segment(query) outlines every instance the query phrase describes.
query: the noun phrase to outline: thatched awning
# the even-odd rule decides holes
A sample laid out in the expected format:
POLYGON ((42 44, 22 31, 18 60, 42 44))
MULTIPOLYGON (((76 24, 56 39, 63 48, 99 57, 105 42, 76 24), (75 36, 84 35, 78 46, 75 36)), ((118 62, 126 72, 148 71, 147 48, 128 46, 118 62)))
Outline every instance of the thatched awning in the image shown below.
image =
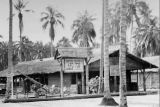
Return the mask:
POLYGON ((85 58, 93 56, 92 55, 92 51, 90 50, 93 48, 84 48, 86 47, 82 48, 74 48, 67 47, 63 48, 58 48, 56 51, 55 58, 85 58))
MULTIPOLYGON (((39 59, 31 61, 22 62, 17 64, 16 66, 15 64, 14 71, 14 76, 19 75, 21 75, 17 72, 15 71, 18 71, 26 75, 35 74, 41 74, 45 73, 43 74, 49 73, 47 74, 52 73, 54 73, 60 71, 60 65, 57 60, 54 60, 54 58, 45 58, 41 60, 39 59)), ((8 74, 8 69, 4 70, 0 72, 0 77, 6 77, 8 74)))

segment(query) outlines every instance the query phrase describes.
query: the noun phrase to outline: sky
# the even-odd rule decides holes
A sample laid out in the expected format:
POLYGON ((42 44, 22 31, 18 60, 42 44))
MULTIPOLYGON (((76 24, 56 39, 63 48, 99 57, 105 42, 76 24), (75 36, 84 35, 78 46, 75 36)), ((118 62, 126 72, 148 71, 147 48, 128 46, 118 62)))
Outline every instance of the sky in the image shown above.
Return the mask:
MULTIPOLYGON (((45 11, 46 6, 51 6, 56 9, 60 12, 65 16, 65 20, 63 21, 64 25, 64 28, 60 27, 61 26, 56 27, 56 31, 54 45, 64 36, 70 39, 71 40, 72 35, 73 31, 71 28, 73 21, 74 20, 78 17, 80 13, 85 12, 83 11, 87 10, 91 16, 92 15, 97 19, 93 22, 96 32, 97 36, 95 41, 100 42, 101 35, 100 28, 101 30, 102 20, 102 0, 23 0, 25 1, 29 1, 28 6, 27 4, 26 9, 30 9, 34 10, 34 13, 28 13, 24 12, 23 15, 24 26, 24 30, 22 35, 26 36, 31 40, 35 42, 37 41, 41 41, 44 43, 50 42, 49 33, 48 29, 44 30, 42 28, 42 22, 40 22, 41 14, 41 12, 45 11)), ((3 37, 0 41, 8 41, 9 34, 8 32, 9 26, 8 22, 10 21, 8 20, 9 14, 9 0, 0 0, 0 33, 3 37)), ((13 12, 15 15, 13 18, 13 41, 18 41, 19 39, 18 19, 18 14, 13 7, 13 12)), ((154 15, 159 16, 159 0, 145 0, 149 5, 152 11, 153 16, 154 15)), ((14 3, 17 0, 13 0, 14 3)), ((116 1, 114 0, 108 0, 111 1, 116 1)))

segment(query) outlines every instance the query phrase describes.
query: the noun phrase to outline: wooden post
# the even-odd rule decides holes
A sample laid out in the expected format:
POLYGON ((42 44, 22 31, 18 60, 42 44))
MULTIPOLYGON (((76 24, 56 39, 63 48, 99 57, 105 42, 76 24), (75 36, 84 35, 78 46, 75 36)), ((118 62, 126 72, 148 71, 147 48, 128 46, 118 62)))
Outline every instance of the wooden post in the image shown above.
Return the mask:
POLYGON ((115 75, 114 77, 114 92, 118 91, 117 90, 117 79, 115 75))
POLYGON ((146 86, 145 81, 146 83, 145 74, 145 69, 143 69, 143 90, 146 91, 146 86))
POLYGON ((88 96, 89 92, 89 88, 88 84, 89 80, 89 75, 88 62, 87 57, 85 61, 86 63, 86 93, 88 96))
POLYGON ((81 73, 82 85, 82 94, 86 93, 85 92, 84 79, 84 72, 81 73))
POLYGON ((77 91, 77 95, 78 93, 78 73, 76 73, 76 81, 77 91))
POLYGON ((139 91, 139 87, 138 76, 138 69, 137 71, 137 91, 139 91))
POLYGON ((62 65, 63 67, 62 60, 61 58, 61 69, 60 74, 60 78, 61 82, 60 80, 61 86, 61 91, 60 89, 61 94, 60 92, 62 99, 64 97, 63 88, 63 72, 62 65))

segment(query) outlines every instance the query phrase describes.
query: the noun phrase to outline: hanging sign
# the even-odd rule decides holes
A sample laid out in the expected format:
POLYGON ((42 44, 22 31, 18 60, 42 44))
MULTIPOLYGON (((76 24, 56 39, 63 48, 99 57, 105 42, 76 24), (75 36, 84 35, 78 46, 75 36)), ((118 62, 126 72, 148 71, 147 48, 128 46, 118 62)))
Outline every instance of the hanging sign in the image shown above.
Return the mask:
POLYGON ((65 59, 64 64, 64 72, 84 72, 84 59, 65 59))

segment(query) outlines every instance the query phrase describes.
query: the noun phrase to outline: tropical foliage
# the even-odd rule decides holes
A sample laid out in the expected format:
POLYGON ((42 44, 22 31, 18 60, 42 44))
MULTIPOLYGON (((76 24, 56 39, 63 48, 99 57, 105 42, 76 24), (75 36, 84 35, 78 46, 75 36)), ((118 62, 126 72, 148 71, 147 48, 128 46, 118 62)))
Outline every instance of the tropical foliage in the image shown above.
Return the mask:
MULTIPOLYGON (((160 53, 159 51, 160 49, 159 44, 160 38, 158 34, 160 30, 159 30, 158 26, 158 22, 157 17, 156 17, 150 14, 153 12, 151 11, 148 5, 145 1, 135 0, 131 0, 126 4, 127 6, 127 12, 125 16, 126 16, 126 22, 128 30, 130 27, 131 29, 131 35, 134 35, 132 39, 131 37, 132 41, 134 38, 134 53, 138 56, 142 57, 152 55, 156 55, 160 53)), ((110 18, 109 23, 110 21, 111 31, 112 31, 110 35, 110 45, 119 43, 120 33, 120 2, 117 2, 113 7, 109 9, 110 18)))
POLYGON ((72 42, 75 43, 79 44, 78 45, 78 46, 83 47, 90 47, 92 43, 92 45, 94 45, 94 41, 93 41, 96 36, 96 33, 94 28, 93 21, 96 19, 93 16, 89 15, 89 14, 86 10, 84 13, 79 16, 76 20, 74 20, 71 28, 74 30, 72 38, 72 42))
MULTIPOLYGON (((134 24, 136 26, 139 27, 142 25, 141 21, 147 18, 147 14, 150 13, 149 8, 146 2, 145 1, 135 0, 131 0, 126 4, 127 6, 127 11, 125 17, 126 15, 126 20, 127 26, 128 28, 132 27, 132 29, 134 24)), ((120 31, 120 10, 121 4, 120 6, 120 1, 119 1, 113 6, 111 6, 113 7, 109 9, 110 13, 110 24, 112 32, 110 38, 110 44, 114 44, 119 43, 120 31)))
POLYGON ((54 41, 55 35, 55 26, 57 25, 61 25, 63 28, 64 26, 62 22, 62 21, 64 18, 64 17, 61 13, 49 6, 47 7, 46 8, 46 12, 42 12, 41 14, 43 15, 41 19, 39 20, 42 22, 44 22, 42 26, 43 29, 45 30, 50 23, 49 35, 51 40, 51 57, 53 57, 52 42, 54 41))
POLYGON ((17 2, 15 2, 14 6, 15 8, 18 12, 19 26, 20 37, 20 41, 19 44, 20 42, 19 49, 19 60, 22 61, 23 60, 22 57, 22 53, 23 55, 21 48, 22 50, 21 44, 22 46, 21 42, 22 44, 22 39, 23 25, 24 25, 23 22, 23 12, 33 12, 33 10, 25 9, 28 3, 29 2, 25 2, 22 0, 17 0, 17 2))
POLYGON ((158 25, 158 21, 156 17, 149 17, 147 22, 147 20, 146 20, 141 27, 138 27, 135 32, 136 46, 135 52, 137 56, 142 57, 148 56, 159 55, 160 53, 160 34, 159 36, 160 31, 158 25))
POLYGON ((63 38, 59 40, 56 47, 72 47, 71 42, 70 40, 69 42, 69 39, 65 37, 61 37, 63 38))
MULTIPOLYGON (((25 36, 22 36, 22 61, 28 61, 37 59, 48 58, 50 57, 50 43, 44 44, 41 42, 34 42, 30 40, 30 39, 25 36)), ((8 65, 8 43, 3 41, 1 42, 0 43, 0 71, 6 69, 7 69, 8 65)), ((13 50, 13 54, 12 52, 13 57, 12 60, 14 65, 18 63, 19 62, 18 58, 19 50, 19 41, 17 42, 13 42, 13 47, 12 45, 13 50)), ((55 51, 55 50, 54 46, 53 49, 53 55, 55 51)))

